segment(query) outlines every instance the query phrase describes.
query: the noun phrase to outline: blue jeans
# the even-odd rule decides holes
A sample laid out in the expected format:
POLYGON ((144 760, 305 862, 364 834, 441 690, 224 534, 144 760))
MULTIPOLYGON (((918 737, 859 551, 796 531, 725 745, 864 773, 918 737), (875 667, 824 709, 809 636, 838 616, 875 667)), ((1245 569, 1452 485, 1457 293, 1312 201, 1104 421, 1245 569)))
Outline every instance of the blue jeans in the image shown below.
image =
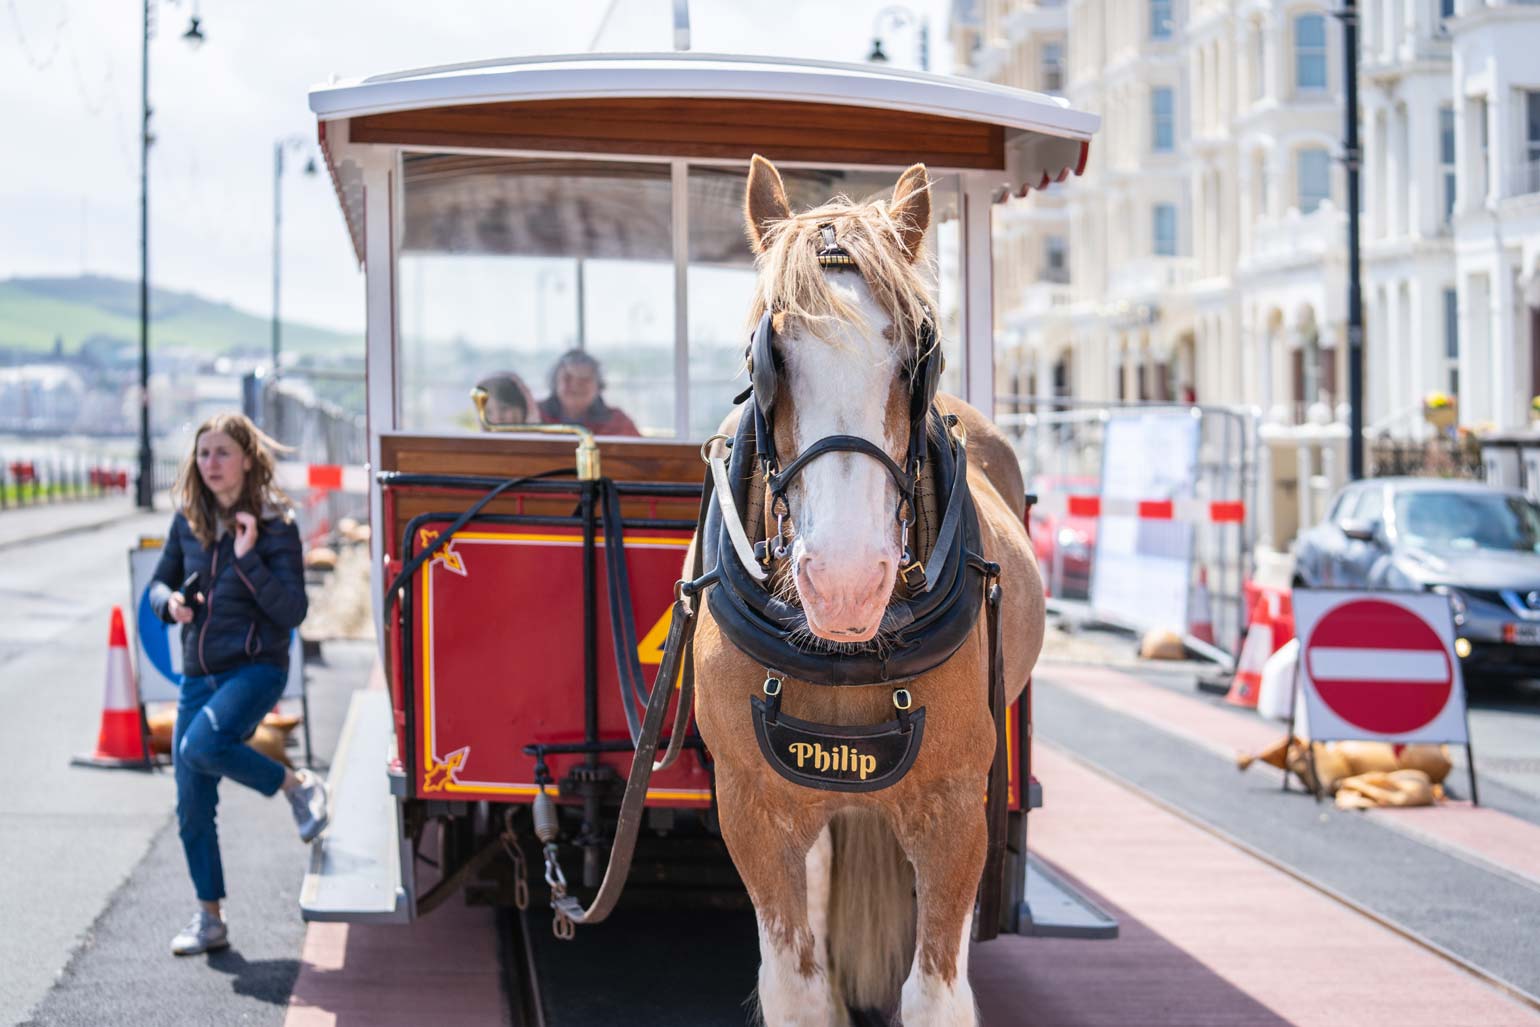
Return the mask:
POLYGON ((215 820, 219 779, 224 776, 270 796, 278 791, 286 774, 283 765, 243 744, 281 697, 288 676, 282 668, 254 663, 208 677, 183 675, 173 742, 179 833, 199 901, 218 901, 226 896, 215 820))

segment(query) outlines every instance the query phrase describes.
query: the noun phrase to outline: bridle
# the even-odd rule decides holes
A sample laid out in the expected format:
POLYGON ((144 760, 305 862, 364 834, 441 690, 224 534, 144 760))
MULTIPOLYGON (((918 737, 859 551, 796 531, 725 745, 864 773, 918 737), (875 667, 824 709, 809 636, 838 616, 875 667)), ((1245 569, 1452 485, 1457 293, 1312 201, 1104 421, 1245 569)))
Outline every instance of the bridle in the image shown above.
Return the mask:
MULTIPOLYGON (((776 353, 772 311, 759 319, 747 349, 751 387, 737 401, 749 401, 733 436, 709 458, 714 486, 701 534, 710 610, 725 636, 769 670, 821 685, 894 684, 930 671, 951 657, 976 624, 989 565, 982 559, 978 520, 967 484, 965 446, 952 417, 941 413, 934 403, 943 365, 931 317, 922 322, 914 361, 907 371, 910 382, 908 445, 902 464, 868 439, 850 435, 825 435, 783 465, 774 440, 774 420, 783 369, 776 353), (895 518, 904 536, 900 571, 909 594, 895 593, 884 616, 882 644, 849 649, 807 646, 804 611, 776 595, 766 568, 787 553, 781 524, 789 511, 787 492, 797 475, 817 458, 837 452, 860 454, 875 459, 895 482, 899 495, 895 518), (923 474, 944 510, 930 554, 912 553, 907 539, 923 474), (757 546, 749 544, 741 511, 749 507, 750 490, 764 488, 768 508, 777 521, 777 534, 757 546)), ((823 226, 819 265, 842 270, 857 270, 848 253, 838 246, 831 226, 823 226)))
MULTIPOLYGON (((782 468, 775 441, 773 415, 784 363, 777 350, 773 309, 765 310, 751 336, 745 356, 751 385, 736 401, 751 398, 756 450, 772 514, 776 519, 776 534, 756 548, 755 557, 764 565, 788 555, 783 527, 790 510, 787 493, 796 477, 816 458, 835 452, 859 453, 877 460, 893 480, 900 496, 895 514, 902 550, 899 572, 907 578, 917 564, 908 542, 909 528, 915 521, 915 491, 924 468, 926 425, 946 362, 937 344, 933 316, 928 309, 915 337, 915 358, 905 364, 904 374, 909 378, 909 434, 903 464, 896 462, 884 449, 859 436, 839 434, 820 437, 782 468)), ((853 258, 838 244, 832 224, 819 225, 822 241, 816 260, 824 268, 860 272, 853 258)))

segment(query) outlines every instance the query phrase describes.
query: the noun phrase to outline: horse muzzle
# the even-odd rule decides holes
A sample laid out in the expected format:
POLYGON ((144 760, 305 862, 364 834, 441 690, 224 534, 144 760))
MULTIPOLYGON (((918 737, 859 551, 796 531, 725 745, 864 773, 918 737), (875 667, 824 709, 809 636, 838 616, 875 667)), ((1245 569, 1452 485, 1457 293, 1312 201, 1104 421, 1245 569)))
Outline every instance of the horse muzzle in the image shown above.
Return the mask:
POLYGON ((836 558, 831 555, 820 555, 796 545, 793 554, 793 578, 810 631, 818 637, 834 642, 858 643, 870 640, 879 630, 893 589, 895 560, 891 554, 853 554, 836 558))

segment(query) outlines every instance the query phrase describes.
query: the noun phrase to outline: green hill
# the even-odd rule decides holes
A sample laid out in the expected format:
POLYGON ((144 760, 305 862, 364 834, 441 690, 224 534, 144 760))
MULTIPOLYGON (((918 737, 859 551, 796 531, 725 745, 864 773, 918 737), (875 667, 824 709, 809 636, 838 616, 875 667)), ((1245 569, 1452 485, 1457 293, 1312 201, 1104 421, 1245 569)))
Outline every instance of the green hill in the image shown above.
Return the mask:
MULTIPOLYGON (((75 353, 87 339, 137 344, 139 335, 138 282, 98 276, 49 278, 14 278, 0 281, 0 351, 51 353, 59 339, 66 354, 75 353)), ((152 288, 150 300, 152 346, 183 347, 218 354, 244 350, 266 352, 271 344, 271 320, 191 293, 152 288)), ((282 340, 284 351, 317 356, 363 355, 363 336, 285 321, 282 340)))

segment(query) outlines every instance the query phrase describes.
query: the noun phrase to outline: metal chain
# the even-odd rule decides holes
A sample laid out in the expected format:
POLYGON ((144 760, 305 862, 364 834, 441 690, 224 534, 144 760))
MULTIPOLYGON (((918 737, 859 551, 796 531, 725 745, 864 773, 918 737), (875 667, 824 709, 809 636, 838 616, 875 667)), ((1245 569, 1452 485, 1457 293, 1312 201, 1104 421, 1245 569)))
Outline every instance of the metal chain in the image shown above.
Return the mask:
POLYGON ((499 840, 512 863, 514 872, 514 900, 516 908, 522 911, 528 909, 529 897, 527 862, 521 846, 513 830, 512 819, 511 811, 499 840))
POLYGON ((567 896, 567 883, 558 861, 557 845, 553 842, 544 844, 545 880, 550 888, 553 907, 553 935, 560 940, 572 940, 575 935, 575 924, 563 911, 557 901, 567 896))

